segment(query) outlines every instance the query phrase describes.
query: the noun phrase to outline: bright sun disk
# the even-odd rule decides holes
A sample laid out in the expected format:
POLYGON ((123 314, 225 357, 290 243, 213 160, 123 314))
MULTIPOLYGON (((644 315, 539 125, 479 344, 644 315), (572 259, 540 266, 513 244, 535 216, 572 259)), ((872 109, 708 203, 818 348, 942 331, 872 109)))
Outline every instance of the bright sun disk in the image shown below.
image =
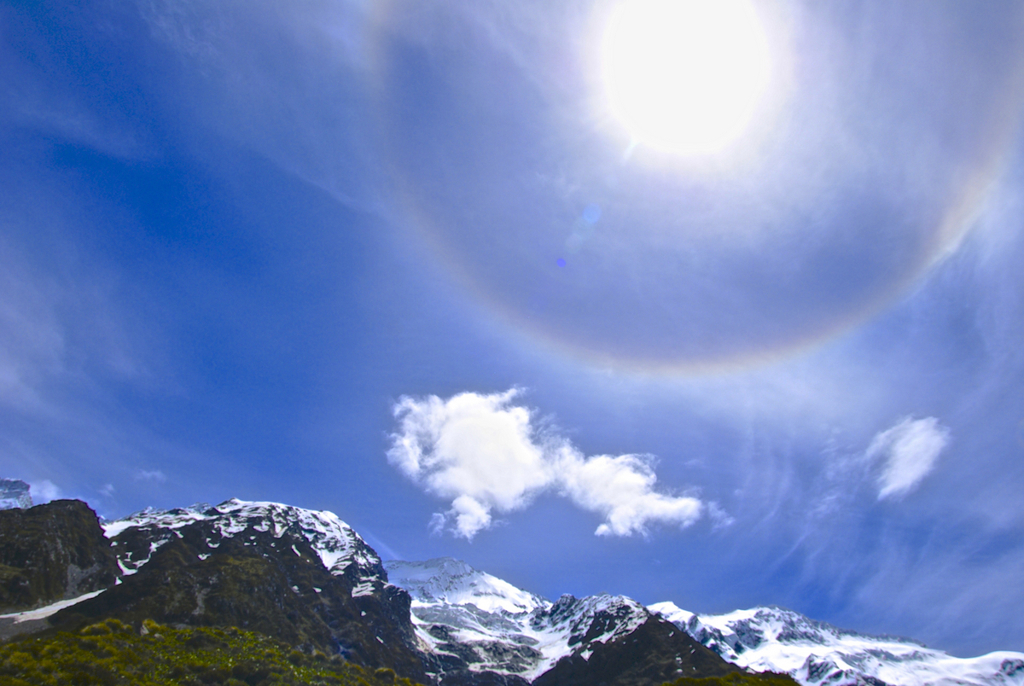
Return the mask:
POLYGON ((611 12, 601 47, 601 67, 608 103, 614 116, 638 143, 666 152, 683 155, 707 155, 723 150, 747 129, 768 86, 771 74, 770 49, 762 24, 749 0, 624 0, 611 12))

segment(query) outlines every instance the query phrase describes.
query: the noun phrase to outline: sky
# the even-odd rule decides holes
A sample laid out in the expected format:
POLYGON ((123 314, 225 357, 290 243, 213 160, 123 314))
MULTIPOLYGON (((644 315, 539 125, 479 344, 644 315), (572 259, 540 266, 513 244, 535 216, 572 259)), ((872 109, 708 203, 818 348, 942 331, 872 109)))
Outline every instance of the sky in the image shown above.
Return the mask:
POLYGON ((960 656, 1024 648, 1024 274, 1023 13, 1018 2, 732 2, 733 15, 677 17, 672 4, 651 0, 591 1, 395 0, 130 0, 118 3, 0 3, 0 476, 29 481, 35 500, 83 498, 104 518, 237 497, 334 511, 388 559, 457 558, 547 598, 609 592, 709 613, 774 603, 852 630, 910 636, 960 656))

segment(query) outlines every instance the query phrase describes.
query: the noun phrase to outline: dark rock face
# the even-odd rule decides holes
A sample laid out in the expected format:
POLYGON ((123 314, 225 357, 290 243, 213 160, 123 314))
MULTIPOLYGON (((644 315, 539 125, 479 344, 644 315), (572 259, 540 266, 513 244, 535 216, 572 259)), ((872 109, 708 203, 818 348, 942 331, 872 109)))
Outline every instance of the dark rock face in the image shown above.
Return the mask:
POLYGON ((389 667, 401 675, 425 682, 422 654, 417 651, 409 611, 411 600, 406 591, 387 584, 387 576, 373 552, 365 564, 351 563, 342 574, 331 574, 307 539, 298 531, 275 532, 258 518, 246 523, 246 528, 223 537, 212 520, 199 520, 173 529, 157 526, 132 527, 113 537, 113 547, 126 569, 138 569, 101 595, 61 611, 50 619, 54 626, 74 627, 112 617, 139 626, 146 618, 174 626, 233 626, 266 634, 307 652, 315 649, 330 654, 340 654, 358 664, 373 668, 389 667))
POLYGON ((94 513, 83 501, 59 500, 27 509, 0 510, 0 614, 31 609, 99 590, 113 585, 118 575, 118 565, 94 513))
POLYGON ((669 622, 652 616, 633 632, 606 643, 597 642, 591 643, 592 653, 587 657, 577 652, 559 661, 556 666, 533 681, 534 686, 645 686, 673 681, 681 677, 721 676, 739 669, 699 643, 669 622))
POLYGON ((1000 669, 1000 673, 1007 678, 1011 678, 1019 675, 1024 672, 1024 660, 1016 659, 1006 659, 1001 662, 1000 669))

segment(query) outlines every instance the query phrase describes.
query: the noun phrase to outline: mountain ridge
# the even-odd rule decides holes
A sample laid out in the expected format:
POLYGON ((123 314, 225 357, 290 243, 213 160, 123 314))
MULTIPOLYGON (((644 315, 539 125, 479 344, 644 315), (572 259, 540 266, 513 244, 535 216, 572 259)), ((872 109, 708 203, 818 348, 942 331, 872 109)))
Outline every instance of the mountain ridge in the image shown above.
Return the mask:
MULTIPOLYGON (((67 599, 29 611, 21 605, 0 620, 9 634, 59 630, 78 631, 114 619, 142 631, 148 621, 179 628, 228 626, 272 637, 305 652, 334 654, 371 669, 389 668, 401 675, 428 684, 521 686, 531 683, 606 683, 612 686, 657 685, 685 672, 643 643, 628 640, 637 626, 627 620, 636 611, 675 639, 675 645, 657 647, 677 657, 687 651, 704 655, 702 667, 688 672, 698 676, 715 676, 738 670, 664 620, 654 618, 635 601, 597 597, 577 600, 568 595, 553 604, 456 561, 448 561, 450 575, 471 579, 465 590, 480 605, 508 617, 532 617, 531 633, 555 636, 548 652, 530 647, 527 636, 519 647, 523 670, 514 665, 517 652, 500 639, 487 645, 437 638, 451 629, 441 623, 428 629, 413 621, 412 595, 390 581, 378 554, 337 515, 275 503, 232 499, 213 507, 205 504, 167 510, 148 509, 116 521, 100 523, 84 503, 58 500, 26 511, 58 527, 68 506, 89 512, 94 548, 107 553, 117 572, 111 584, 95 593, 67 599), (587 674, 598 662, 604 666, 598 678, 587 674), (489 654, 493 664, 482 663, 480 655, 489 654)), ((440 601, 445 608, 493 615, 473 604, 461 605, 440 601)), ((22 516, 0 512, 0 520, 22 516)))
POLYGON ((699 615, 679 608, 669 601, 648 606, 651 610, 669 620, 730 662, 755 671, 771 670, 789 674, 805 686, 879 686, 887 684, 913 686, 921 684, 1024 684, 1024 654, 1008 651, 998 651, 971 658, 956 658, 913 639, 889 635, 873 635, 835 627, 781 607, 764 606, 717 615, 699 615))
POLYGON ((600 662, 602 671, 617 670, 625 681, 663 681, 694 674, 720 676, 735 670, 684 633, 648 612, 641 604, 624 596, 601 594, 580 599, 564 594, 554 604, 452 558, 438 558, 424 562, 389 561, 385 563, 394 583, 404 586, 412 597, 412 621, 423 641, 447 661, 447 669, 466 673, 487 674, 506 683, 562 684, 587 682, 600 662), (640 630, 645 635, 643 660, 636 656, 626 659, 640 630), (644 669, 633 669, 638 663, 644 663, 644 669))
POLYGON ((28 632, 76 629, 113 618, 141 630, 146 620, 177 627, 230 626, 267 635, 306 652, 334 654, 369 668, 389 668, 413 680, 447 686, 648 686, 690 677, 761 679, 817 686, 906 686, 949 684, 1016 686, 1024 685, 1024 654, 1003 652, 968 659, 954 658, 913 641, 842 630, 782 608, 755 608, 722 615, 695 615, 668 602, 645 606, 628 597, 604 593, 579 599, 567 594, 552 602, 452 558, 385 562, 354 530, 334 514, 270 502, 251 502, 232 498, 216 506, 202 504, 168 510, 147 509, 116 521, 100 522, 84 503, 58 501, 19 512, 0 511, 0 549, 24 540, 2 534, 27 515, 51 521, 48 532, 75 511, 95 550, 84 551, 106 561, 109 577, 93 586, 62 587, 0 609, 0 638, 28 632))

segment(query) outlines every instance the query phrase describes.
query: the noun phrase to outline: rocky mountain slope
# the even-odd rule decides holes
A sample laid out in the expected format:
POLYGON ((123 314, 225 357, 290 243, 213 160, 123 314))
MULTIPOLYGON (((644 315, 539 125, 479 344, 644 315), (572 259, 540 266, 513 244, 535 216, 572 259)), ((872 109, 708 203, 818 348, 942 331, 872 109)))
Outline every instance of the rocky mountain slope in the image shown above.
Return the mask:
MULTIPOLYGON (((806 686, 895 686, 956 685, 1019 686, 1024 684, 1024 654, 1003 651, 971 659, 957 658, 907 639, 868 635, 842 630, 781 608, 758 608, 721 615, 696 615, 667 602, 645 608, 623 596, 595 596, 580 600, 567 596, 552 604, 454 559, 441 559, 424 562, 385 562, 393 583, 405 587, 412 596, 413 623, 435 652, 450 655, 452 667, 495 673, 518 678, 538 684, 593 683, 587 680, 607 670, 607 656, 633 641, 644 644, 644 663, 658 662, 658 656, 677 658, 687 650, 658 627, 652 618, 667 620, 703 646, 744 670, 787 674, 806 686), (579 669, 585 676, 577 680, 574 673, 579 669)), ((659 678, 668 678, 674 668, 678 677, 690 670, 682 663, 664 665, 659 678)))
POLYGON ((232 499, 214 507, 202 505, 168 511, 147 511, 103 525, 122 571, 122 583, 95 598, 63 611, 54 617, 58 621, 80 613, 88 622, 111 615, 136 624, 147 618, 175 625, 234 626, 272 636, 301 649, 337 653, 367 667, 389 667, 421 682, 426 677, 409 616, 409 595, 388 583, 380 558, 349 526, 332 514, 272 503, 248 502, 232 499))
MULTIPOLYGON (((83 554, 108 561, 104 584, 78 585, 78 591, 102 590, 68 602, 69 591, 37 598, 63 598, 61 603, 35 610, 35 615, 15 614, 0 618, 8 636, 23 627, 37 630, 39 624, 70 630, 112 617, 139 627, 146 618, 176 626, 233 626, 274 637, 302 650, 338 654, 369 668, 387 667, 419 681, 426 681, 423 657, 409 617, 409 594, 388 583, 379 557, 352 529, 332 514, 269 503, 249 503, 231 499, 214 508, 204 505, 166 511, 146 511, 100 527, 93 512, 77 501, 58 501, 27 510, 10 510, 0 515, 45 520, 55 524, 18 537, 5 532, 0 549, 15 551, 37 545, 65 548, 59 524, 89 516, 92 530, 83 554), (16 544, 23 538, 29 542, 23 547, 16 544)), ((72 561, 63 569, 66 576, 85 563, 72 561)), ((17 610, 24 606, 5 603, 0 611, 17 610)))
POLYGON ((857 686, 994 685, 1007 686, 1024 684, 1024 653, 996 652, 973 658, 957 658, 908 639, 886 636, 872 636, 840 629, 791 611, 775 607, 762 607, 719 615, 697 615, 667 602, 649 606, 650 610, 665 618, 732 663, 759 672, 768 670, 787 673, 806 686, 857 686))
POLYGON ((99 526, 96 515, 86 504, 79 501, 57 501, 40 506, 25 509, 17 508, 0 510, 0 611, 30 610, 109 587, 114 584, 119 572, 115 558, 99 526))
POLYGON ((435 676, 470 678, 476 683, 559 685, 608 683, 629 684, 660 683, 684 676, 719 676, 735 670, 684 632, 647 611, 641 604, 623 596, 601 595, 578 599, 565 594, 555 604, 448 557, 422 562, 387 562, 386 566, 391 582, 406 589, 412 596, 412 617, 419 637, 439 659, 440 672, 435 676))

